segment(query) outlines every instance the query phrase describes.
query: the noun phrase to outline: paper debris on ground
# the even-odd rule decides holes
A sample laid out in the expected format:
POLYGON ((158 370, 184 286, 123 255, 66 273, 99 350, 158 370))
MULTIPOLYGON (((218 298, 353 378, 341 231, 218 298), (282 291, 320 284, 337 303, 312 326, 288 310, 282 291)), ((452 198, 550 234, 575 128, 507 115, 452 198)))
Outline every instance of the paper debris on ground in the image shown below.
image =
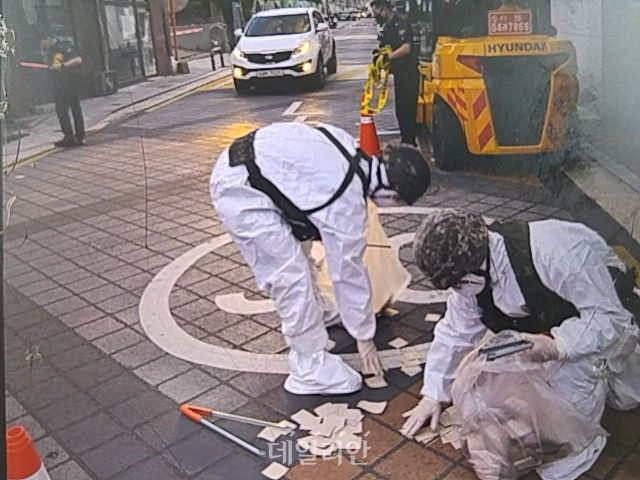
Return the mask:
POLYGON ((356 408, 354 409, 348 409, 345 413, 345 419, 349 424, 353 424, 359 422, 363 420, 364 416, 360 410, 360 409, 356 408))
POLYGON ((298 424, 301 430, 311 430, 315 428, 320 424, 321 418, 317 417, 306 410, 302 409, 295 414, 291 416, 291 419, 298 424))
POLYGON ((427 444, 432 442, 435 438, 439 437, 439 432, 428 427, 422 429, 414 436, 414 440, 420 443, 427 444))
POLYGON ((344 427, 346 423, 346 419, 343 417, 332 416, 330 417, 325 417, 321 423, 309 432, 313 435, 317 435, 325 437, 331 437, 334 432, 339 430, 344 427))
POLYGON ((365 382, 368 387, 374 389, 378 389, 387 387, 388 385, 383 376, 373 376, 371 377, 365 378, 365 382))
POLYGON ((288 433, 293 430, 297 430, 297 426, 293 423, 284 420, 278 423, 282 428, 270 427, 266 427, 260 431, 257 437, 265 440, 268 442, 272 442, 276 441, 279 437, 288 433))
POLYGON ((432 323, 438 322, 441 318, 442 317, 440 314, 434 313, 429 313, 425 315, 424 321, 429 322, 434 322, 432 323))
POLYGON ((388 402, 373 402, 365 400, 361 400, 357 405, 357 407, 369 413, 378 415, 384 412, 388 402))
POLYGON ((308 451, 313 455, 323 457, 327 457, 331 455, 335 451, 339 448, 337 446, 335 443, 331 443, 331 444, 324 448, 322 448, 312 443, 308 449, 308 451))
POLYGON ((407 375, 412 377, 418 374, 423 370, 420 366, 403 366, 402 368, 401 366, 401 371, 407 375))
POLYGON ((289 470, 289 468, 276 462, 272 462, 268 467, 261 471, 262 475, 272 480, 277 480, 285 476, 289 470))
POLYGON ((319 417, 324 418, 332 416, 344 416, 344 412, 348 409, 348 403, 326 403, 319 406, 314 409, 314 413, 319 417))
POLYGON ((408 345, 408 342, 404 339, 400 337, 398 337, 388 343, 388 345, 394 348, 399 349, 404 347, 408 345))
POLYGON ((441 415, 439 419, 439 424, 445 427, 456 425, 460 425, 460 421, 458 411, 455 406, 451 406, 444 411, 441 415))
POLYGON ((310 436, 303 437, 297 440, 297 444, 301 446, 301 447, 305 449, 309 449, 313 445, 318 448, 325 448, 330 446, 334 443, 333 439, 319 436, 315 435, 308 435, 310 436))
POLYGON ((355 422, 352 424, 348 423, 339 431, 354 434, 362 433, 363 431, 363 426, 362 422, 355 422))
POLYGON ((311 434, 297 440, 297 445, 302 449, 316 456, 325 457, 329 456, 337 450, 348 450, 350 454, 359 451, 362 446, 362 439, 357 435, 363 432, 362 420, 364 416, 360 408, 349 408, 347 403, 326 403, 315 408, 314 411, 318 416, 312 414, 306 410, 299 411, 291 418, 300 424, 300 430, 308 430, 311 434))
POLYGON ((447 433, 441 433, 440 438, 443 444, 449 443, 456 449, 460 449, 462 445, 462 441, 460 433, 460 429, 456 426, 448 428, 450 429, 445 432, 447 433))

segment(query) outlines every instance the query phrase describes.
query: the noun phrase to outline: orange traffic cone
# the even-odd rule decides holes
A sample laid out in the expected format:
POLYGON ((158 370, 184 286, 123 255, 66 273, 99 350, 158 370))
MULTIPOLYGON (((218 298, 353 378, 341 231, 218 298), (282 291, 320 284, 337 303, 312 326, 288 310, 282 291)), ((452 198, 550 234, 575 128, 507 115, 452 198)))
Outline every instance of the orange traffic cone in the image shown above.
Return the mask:
POLYGON ((24 427, 20 426, 13 426, 6 431, 7 469, 8 480, 51 480, 34 446, 30 436, 24 427))
POLYGON ((378 156, 381 154, 381 150, 374 122, 373 121, 373 117, 368 115, 361 115, 360 120, 360 137, 359 142, 361 150, 368 155, 373 155, 378 156))

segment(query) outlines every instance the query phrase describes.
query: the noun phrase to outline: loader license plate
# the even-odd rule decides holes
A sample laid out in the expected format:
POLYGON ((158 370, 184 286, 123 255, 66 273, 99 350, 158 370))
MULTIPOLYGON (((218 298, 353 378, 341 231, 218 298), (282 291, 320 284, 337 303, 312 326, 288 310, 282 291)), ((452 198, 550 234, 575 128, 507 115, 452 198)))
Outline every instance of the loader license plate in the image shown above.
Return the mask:
POLYGON ((488 14, 488 23, 489 35, 528 35, 532 34, 532 14, 531 10, 523 10, 516 11, 490 11, 488 14))
POLYGON ((257 72, 257 76, 262 78, 271 77, 283 76, 284 73, 282 69, 273 69, 271 70, 261 70, 257 72))

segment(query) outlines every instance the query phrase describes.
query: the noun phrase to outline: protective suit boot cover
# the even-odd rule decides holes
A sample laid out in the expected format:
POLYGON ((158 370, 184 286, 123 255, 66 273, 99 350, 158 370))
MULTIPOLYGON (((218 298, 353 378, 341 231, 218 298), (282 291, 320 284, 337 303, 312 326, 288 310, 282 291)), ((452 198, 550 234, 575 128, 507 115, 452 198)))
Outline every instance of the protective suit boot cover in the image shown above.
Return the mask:
POLYGON ((291 393, 302 395, 326 395, 349 394, 360 390, 362 386, 362 380, 361 375, 347 365, 340 357, 322 350, 309 355, 305 355, 291 350, 288 355, 289 375, 284 384, 284 389, 291 393))

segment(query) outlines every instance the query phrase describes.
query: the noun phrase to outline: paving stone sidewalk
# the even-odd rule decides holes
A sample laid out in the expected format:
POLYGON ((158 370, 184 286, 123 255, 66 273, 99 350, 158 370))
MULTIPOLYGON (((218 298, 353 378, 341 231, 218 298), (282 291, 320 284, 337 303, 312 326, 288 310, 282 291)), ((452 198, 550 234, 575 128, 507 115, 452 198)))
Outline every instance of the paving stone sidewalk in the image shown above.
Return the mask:
MULTIPOLYGON (((175 258, 225 231, 209 203, 208 178, 214 157, 237 136, 265 122, 267 107, 234 103, 237 122, 224 117, 225 92, 216 97, 220 111, 213 109, 206 91, 181 100, 179 108, 167 108, 108 128, 92 137, 85 148, 57 152, 31 166, 19 169, 6 179, 6 187, 16 198, 5 235, 7 386, 11 420, 29 424, 54 478, 115 480, 174 479, 257 479, 267 463, 179 415, 180 402, 200 403, 223 410, 278 421, 301 409, 332 401, 348 402, 352 407, 361 399, 391 401, 384 415, 367 417, 365 425, 372 450, 356 465, 343 457, 297 466, 297 455, 279 461, 292 464, 288 479, 397 479, 426 478, 455 480, 475 477, 459 453, 440 443, 425 448, 398 435, 402 412, 416 404, 421 380, 395 370, 388 373, 389 388, 340 397, 300 397, 287 394, 282 387, 284 376, 227 370, 185 362, 160 350, 143 332, 138 314, 139 299, 152 278, 175 258), (25 355, 36 350, 43 357, 27 365, 25 355)), ((229 245, 196 261, 178 281, 169 298, 172 314, 182 330, 205 343, 256 353, 285 351, 275 314, 234 315, 221 311, 214 302, 217 295, 242 292, 250 300, 263 299, 236 248, 229 245)), ((434 172, 434 186, 420 206, 462 207, 496 218, 570 218, 539 185, 475 174, 434 172)), ((603 422, 612 434, 606 451, 585 479, 636 479, 640 458, 640 414, 607 412, 603 422)), ((377 340, 380 347, 400 335, 413 345, 431 341, 433 325, 423 320, 427 312, 442 313, 443 305, 397 304, 397 316, 381 320, 377 340)), ((413 232, 419 223, 419 215, 381 215, 388 236, 413 232)), ((341 327, 329 329, 338 353, 355 351, 355 345, 341 327)), ((240 436, 267 449, 267 444, 254 438, 260 428, 219 422, 240 436)), ((407 246, 399 255, 414 276, 411 289, 425 289, 407 246)), ((277 104, 281 111, 292 101, 287 97, 277 104)))

